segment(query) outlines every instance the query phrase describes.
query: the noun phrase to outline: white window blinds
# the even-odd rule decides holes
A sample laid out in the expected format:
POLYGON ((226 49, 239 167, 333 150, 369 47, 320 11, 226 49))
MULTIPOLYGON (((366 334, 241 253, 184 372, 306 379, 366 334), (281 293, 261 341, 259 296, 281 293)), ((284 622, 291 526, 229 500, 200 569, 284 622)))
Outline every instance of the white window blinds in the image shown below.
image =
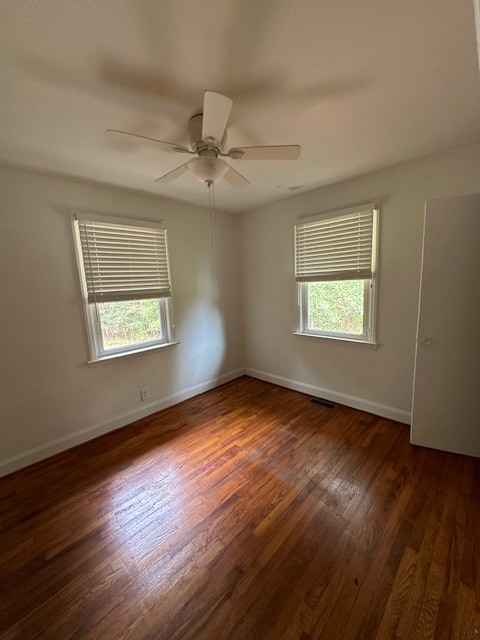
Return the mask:
POLYGON ((356 211, 340 212, 316 218, 295 225, 295 259, 296 281, 303 282, 361 279, 368 279, 372 277, 374 267, 373 262, 373 239, 375 215, 376 211, 373 207, 356 211))
POLYGON ((167 297, 171 296, 166 231, 161 225, 141 221, 117 219, 113 222, 106 219, 77 215, 76 220, 81 247, 87 294, 89 303, 107 302, 167 297))

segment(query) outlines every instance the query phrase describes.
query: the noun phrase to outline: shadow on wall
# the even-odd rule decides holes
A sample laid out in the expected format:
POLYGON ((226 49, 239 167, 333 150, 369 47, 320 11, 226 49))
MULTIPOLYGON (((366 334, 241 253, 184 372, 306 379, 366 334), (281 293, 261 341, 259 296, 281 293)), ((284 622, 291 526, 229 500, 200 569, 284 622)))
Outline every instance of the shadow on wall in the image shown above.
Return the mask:
POLYGON ((180 340, 182 349, 187 349, 187 357, 178 360, 178 380, 183 380, 187 387, 208 380, 215 379, 221 372, 225 361, 227 344, 226 331, 225 310, 221 295, 222 266, 218 246, 206 247, 193 272, 189 273, 182 287, 182 298, 179 305, 180 309, 174 309, 174 313, 177 318, 176 337, 180 340))
POLYGON ((189 352, 189 362, 183 361, 179 367, 179 375, 181 379, 190 378, 189 384, 201 382, 205 380, 214 379, 220 374, 226 353, 226 341, 224 316, 217 303, 218 298, 205 296, 192 305, 187 311, 186 315, 182 322, 182 332, 188 336, 185 342, 189 352), (180 370, 185 367, 184 371, 180 370))

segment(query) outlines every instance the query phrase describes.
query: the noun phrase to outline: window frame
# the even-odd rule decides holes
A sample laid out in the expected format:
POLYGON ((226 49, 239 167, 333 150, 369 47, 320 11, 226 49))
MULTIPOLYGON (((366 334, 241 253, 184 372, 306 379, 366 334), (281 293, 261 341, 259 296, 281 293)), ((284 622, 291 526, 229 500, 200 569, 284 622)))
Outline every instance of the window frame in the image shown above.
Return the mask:
POLYGON ((91 356, 90 361, 94 361, 131 353, 136 353, 149 350, 173 343, 172 335, 173 331, 173 323, 171 320, 171 303, 170 298, 158 298, 160 325, 162 336, 157 339, 133 343, 126 345, 105 349, 103 345, 103 338, 102 327, 99 315, 97 312, 95 303, 90 303, 84 298, 85 307, 85 312, 87 316, 87 329, 91 356))
MULTIPOLYGON (((318 280, 302 281, 297 281, 298 328, 294 333, 298 335, 334 340, 376 345, 376 316, 378 277, 377 268, 378 256, 379 206, 377 202, 373 202, 343 209, 327 212, 313 216, 297 218, 296 226, 332 219, 340 218, 348 215, 371 210, 373 214, 372 227, 371 268, 372 272, 370 278, 356 278, 364 282, 363 307, 363 334, 356 334, 348 332, 332 331, 321 329, 313 329, 309 327, 308 299, 308 285, 318 282, 331 282, 343 280, 348 281, 354 278, 338 276, 330 279, 324 278, 318 280)), ((295 255, 297 251, 297 242, 295 237, 295 255)))
MULTIPOLYGON (((123 226, 159 228, 165 231, 165 243, 168 247, 166 232, 163 222, 141 219, 117 217, 111 215, 71 210, 75 252, 83 304, 86 330, 90 356, 88 364, 111 360, 124 356, 146 353, 179 343, 175 338, 171 292, 170 296, 158 297, 160 326, 162 335, 160 338, 147 341, 132 343, 109 349, 105 349, 103 342, 102 326, 96 302, 89 302, 88 297, 87 281, 79 225, 83 221, 88 221, 123 226)), ((169 271, 168 248, 167 249, 167 267, 169 271)))

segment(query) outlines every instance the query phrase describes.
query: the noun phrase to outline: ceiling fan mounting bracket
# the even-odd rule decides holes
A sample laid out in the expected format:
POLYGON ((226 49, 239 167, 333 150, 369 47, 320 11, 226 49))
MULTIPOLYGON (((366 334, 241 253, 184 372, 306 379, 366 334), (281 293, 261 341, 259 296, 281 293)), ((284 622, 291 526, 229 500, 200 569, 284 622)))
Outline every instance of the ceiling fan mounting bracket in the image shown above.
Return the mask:
POLYGON ((221 154, 229 157, 233 159, 238 159, 242 158, 245 154, 245 152, 240 149, 231 148, 228 154, 221 154))

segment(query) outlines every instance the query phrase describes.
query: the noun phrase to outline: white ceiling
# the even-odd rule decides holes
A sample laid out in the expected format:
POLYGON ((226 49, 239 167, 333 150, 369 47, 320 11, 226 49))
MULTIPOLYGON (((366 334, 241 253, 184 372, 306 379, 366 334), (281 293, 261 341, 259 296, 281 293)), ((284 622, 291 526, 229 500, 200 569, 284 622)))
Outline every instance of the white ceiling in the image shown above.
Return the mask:
POLYGON ((227 145, 302 144, 301 159, 294 161, 228 160, 252 182, 247 188, 238 191, 223 181, 216 186, 217 209, 238 212, 291 195, 297 189, 308 190, 478 139, 479 82, 473 3, 467 0, 192 0, 2 0, 0 11, 0 162, 23 168, 139 190, 203 206, 207 204, 206 188, 188 172, 169 185, 154 184, 153 180, 185 161, 185 156, 147 146, 113 140, 103 133, 109 127, 188 145, 187 124, 189 117, 201 110, 204 89, 225 94, 234 100, 227 145))

